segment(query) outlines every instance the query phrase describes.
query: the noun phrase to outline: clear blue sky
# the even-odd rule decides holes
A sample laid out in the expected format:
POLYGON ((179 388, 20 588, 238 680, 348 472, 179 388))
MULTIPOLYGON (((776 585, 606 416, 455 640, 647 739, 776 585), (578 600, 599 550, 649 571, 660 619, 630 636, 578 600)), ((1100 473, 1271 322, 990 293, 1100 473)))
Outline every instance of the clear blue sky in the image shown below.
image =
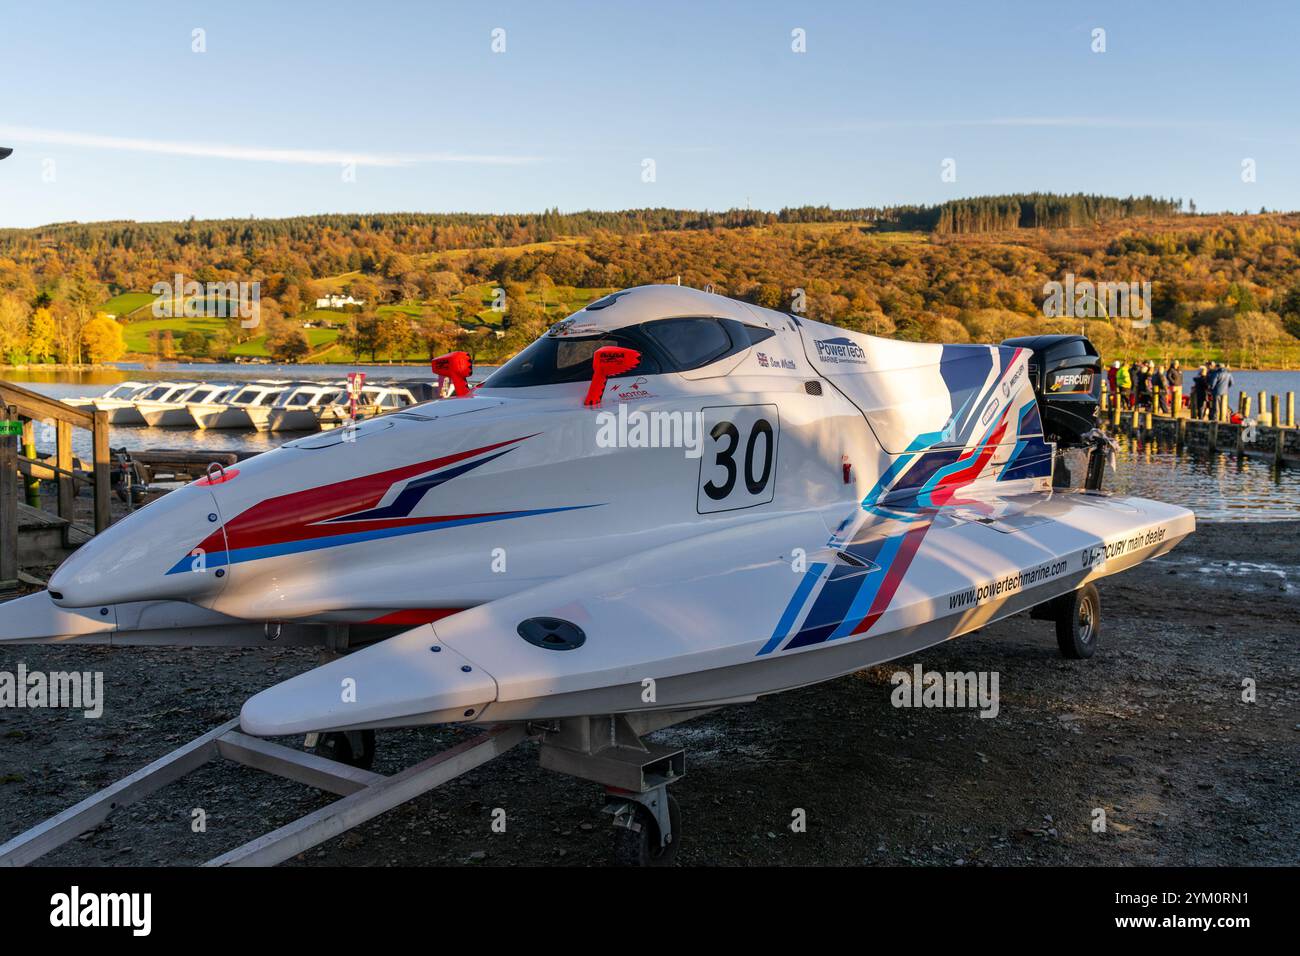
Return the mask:
POLYGON ((1191 197, 1203 211, 1300 208, 1298 117, 1300 6, 1293 3, 831 2, 356 2, 0 2, 0 143, 18 151, 0 165, 0 226, 27 226, 57 221, 284 215, 337 211, 514 211, 662 206, 718 209, 828 203, 838 207, 935 201, 956 196, 1038 190, 1191 197), (794 28, 806 29, 807 53, 790 51, 794 28), (207 53, 192 53, 191 30, 205 29, 207 53), (955 158, 957 182, 941 182, 940 163, 955 158), (1257 182, 1242 183, 1242 159, 1256 160, 1257 182), (1090 50, 1095 27, 1106 29, 1106 53, 1090 50), (357 158, 356 182, 343 182, 341 162, 357 158), (505 29, 506 52, 492 53, 492 29, 505 29), (641 181, 645 157, 656 162, 656 182, 641 181), (52 159, 54 182, 41 180, 52 159))

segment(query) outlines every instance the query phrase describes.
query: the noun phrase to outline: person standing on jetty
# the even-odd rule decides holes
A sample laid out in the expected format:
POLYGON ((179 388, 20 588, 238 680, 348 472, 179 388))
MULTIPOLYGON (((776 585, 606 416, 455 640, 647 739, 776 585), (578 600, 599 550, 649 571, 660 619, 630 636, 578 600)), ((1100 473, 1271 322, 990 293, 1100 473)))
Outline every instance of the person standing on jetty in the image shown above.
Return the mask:
POLYGON ((1183 373, 1178 360, 1174 360, 1166 372, 1166 377, 1169 405, 1171 414, 1177 415, 1182 405, 1182 383, 1183 373))
POLYGON ((1200 365, 1192 381, 1191 392, 1191 403, 1192 417, 1199 420, 1204 418, 1208 401, 1208 375, 1206 365, 1200 365))
POLYGON ((1151 408, 1153 412, 1164 414, 1168 413, 1167 384, 1164 367, 1157 364, 1152 367, 1150 374, 1151 408))
POLYGON ((1148 406, 1149 400, 1150 377, 1147 365, 1143 363, 1137 363, 1133 373, 1135 397, 1134 409, 1142 409, 1148 406))
POLYGON ((1229 394, 1233 384, 1233 380, 1228 363, 1222 363, 1218 368, 1218 375, 1214 379, 1212 385, 1214 396, 1215 416, 1220 419, 1226 419, 1229 412, 1229 394))
POLYGON ((1133 408, 1132 383, 1130 368, 1125 364, 1116 362, 1117 368, 1115 374, 1117 393, 1121 398, 1122 407, 1133 408))

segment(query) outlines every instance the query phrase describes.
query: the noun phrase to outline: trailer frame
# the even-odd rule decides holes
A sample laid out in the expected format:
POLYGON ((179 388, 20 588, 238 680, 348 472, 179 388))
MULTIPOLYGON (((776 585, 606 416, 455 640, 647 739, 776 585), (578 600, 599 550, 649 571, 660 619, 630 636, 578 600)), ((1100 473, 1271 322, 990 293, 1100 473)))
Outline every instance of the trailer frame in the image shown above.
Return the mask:
POLYGON ((0 866, 24 866, 102 824, 113 812, 152 794, 219 758, 338 795, 337 800, 209 860, 204 866, 272 866, 290 859, 501 756, 527 740, 537 741, 541 766, 604 785, 607 807, 616 826, 629 827, 636 804, 653 812, 661 847, 679 840, 668 817, 667 787, 685 775, 684 750, 641 741, 642 735, 709 713, 710 709, 567 718, 545 723, 506 723, 487 727, 482 734, 440 751, 392 775, 387 776, 241 732, 237 717, 208 731, 140 769, 0 845, 0 866))

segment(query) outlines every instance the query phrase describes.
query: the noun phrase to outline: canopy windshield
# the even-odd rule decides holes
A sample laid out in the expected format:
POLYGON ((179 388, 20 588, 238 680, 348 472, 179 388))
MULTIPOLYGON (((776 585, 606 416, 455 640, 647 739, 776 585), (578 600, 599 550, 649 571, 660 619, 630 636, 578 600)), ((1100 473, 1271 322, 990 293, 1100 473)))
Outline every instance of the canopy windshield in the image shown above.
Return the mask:
POLYGON ((483 388, 513 388, 589 381, 592 375, 592 357, 597 349, 608 346, 632 348, 641 354, 640 362, 623 376, 689 371, 710 364, 771 336, 771 330, 745 324, 735 320, 706 317, 683 317, 662 319, 588 335, 568 334, 564 323, 560 323, 549 332, 534 342, 485 380, 483 388))

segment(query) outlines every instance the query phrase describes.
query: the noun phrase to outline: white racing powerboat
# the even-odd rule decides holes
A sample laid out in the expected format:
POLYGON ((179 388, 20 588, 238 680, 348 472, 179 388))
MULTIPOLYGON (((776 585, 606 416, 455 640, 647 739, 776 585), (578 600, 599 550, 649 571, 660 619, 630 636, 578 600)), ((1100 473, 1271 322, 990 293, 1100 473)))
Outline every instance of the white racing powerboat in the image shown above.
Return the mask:
MULTIPOLYGON (((93 538, 56 570, 46 591, 0 605, 0 634, 7 640, 195 641, 206 628, 228 639, 242 627, 274 637, 317 626, 334 636, 382 627, 387 638, 262 691, 247 701, 227 751, 246 752, 250 736, 308 734, 337 761, 361 763, 373 752, 375 729, 463 722, 542 740, 542 764, 615 786, 616 818, 656 853, 669 847, 679 822, 665 788, 681 766, 638 734, 713 708, 812 684, 912 653, 1027 609, 1054 622, 1061 652, 1072 659, 1093 655, 1102 634, 1098 581, 1169 550, 1195 529, 1188 509, 1142 498, 1052 487, 1064 446, 1089 447, 1091 477, 1104 458, 1094 430, 1101 360, 1083 336, 1049 336, 994 345, 932 345, 876 338, 687 288, 654 286, 608 295, 561 322, 470 392, 463 352, 434 363, 457 371, 456 397, 392 411, 348 428, 300 438, 170 493, 93 538)), ((305 839, 285 842, 282 854, 299 852, 305 839)))

